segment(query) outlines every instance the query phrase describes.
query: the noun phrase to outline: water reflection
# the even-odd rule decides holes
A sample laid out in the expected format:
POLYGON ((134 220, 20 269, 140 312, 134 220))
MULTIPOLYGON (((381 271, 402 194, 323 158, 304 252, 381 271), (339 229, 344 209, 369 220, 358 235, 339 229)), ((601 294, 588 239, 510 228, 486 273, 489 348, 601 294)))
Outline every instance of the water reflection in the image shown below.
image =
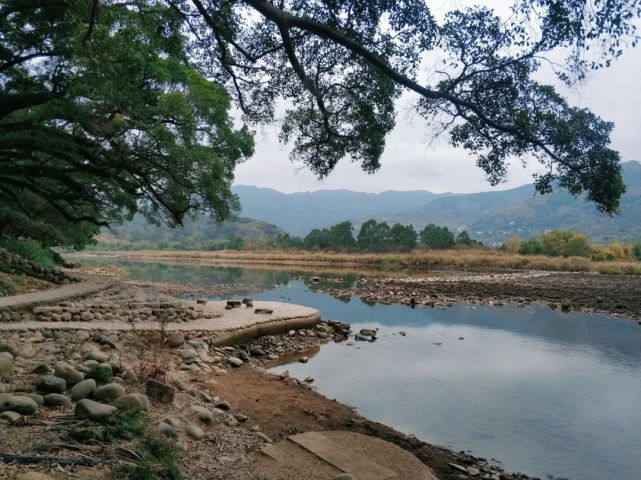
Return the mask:
POLYGON ((312 376, 321 393, 357 407, 362 414, 433 443, 450 446, 457 450, 468 449, 479 455, 501 459, 507 468, 546 478, 564 477, 574 480, 639 480, 641 469, 641 330, 635 322, 580 313, 569 314, 536 305, 520 308, 511 304, 501 307, 458 305, 451 308, 416 308, 366 303, 359 299, 335 298, 322 291, 327 288, 351 287, 360 275, 356 272, 318 273, 297 269, 246 268, 122 262, 130 271, 130 278, 190 283, 200 287, 234 283, 238 296, 250 289, 256 299, 288 301, 318 308, 324 318, 352 323, 354 328, 379 327, 381 335, 376 343, 327 344, 306 364, 295 363, 277 368, 300 378, 312 376))

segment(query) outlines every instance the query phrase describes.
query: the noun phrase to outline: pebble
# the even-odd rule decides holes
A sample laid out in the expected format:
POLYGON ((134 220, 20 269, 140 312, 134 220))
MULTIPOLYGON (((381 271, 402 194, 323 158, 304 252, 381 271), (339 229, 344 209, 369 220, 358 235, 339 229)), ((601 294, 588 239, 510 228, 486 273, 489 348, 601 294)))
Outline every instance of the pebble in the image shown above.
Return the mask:
POLYGON ((160 422, 157 428, 158 432, 166 436, 174 438, 177 438, 178 434, 178 433, 175 427, 169 424, 164 422, 160 422))
POLYGON ((204 433, 202 429, 192 424, 188 424, 185 428, 185 432, 191 437, 196 440, 200 440, 204 437, 204 433))
POLYGON ((238 367, 242 366, 244 362, 240 359, 236 357, 229 357, 226 359, 227 363, 228 363, 234 367, 238 367))
POLYGON ((212 412, 204 407, 197 405, 192 405, 191 411, 196 414, 197 419, 201 422, 207 424, 214 424, 214 418, 212 412))
POLYGON ((238 420, 232 415, 230 414, 226 414, 223 420, 224 423, 229 426, 232 427, 238 426, 239 424, 238 420))

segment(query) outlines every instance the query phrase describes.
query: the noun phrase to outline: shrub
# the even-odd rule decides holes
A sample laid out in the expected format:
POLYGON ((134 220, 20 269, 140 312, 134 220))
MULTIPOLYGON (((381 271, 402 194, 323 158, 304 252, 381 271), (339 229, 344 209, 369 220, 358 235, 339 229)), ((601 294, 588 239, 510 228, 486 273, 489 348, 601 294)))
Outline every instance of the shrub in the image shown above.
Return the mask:
POLYGON ((641 241, 633 246, 633 254, 636 259, 640 261, 641 261, 641 241))
POLYGON ((518 253, 524 255, 537 255, 543 253, 543 249, 541 243, 538 239, 534 237, 529 238, 524 240, 520 242, 518 249, 518 253))
POLYGON ((25 239, 20 240, 12 238, 4 238, 0 240, 0 248, 4 248, 10 252, 47 268, 53 268, 58 264, 62 263, 62 259, 59 254, 48 248, 42 246, 36 241, 25 239))

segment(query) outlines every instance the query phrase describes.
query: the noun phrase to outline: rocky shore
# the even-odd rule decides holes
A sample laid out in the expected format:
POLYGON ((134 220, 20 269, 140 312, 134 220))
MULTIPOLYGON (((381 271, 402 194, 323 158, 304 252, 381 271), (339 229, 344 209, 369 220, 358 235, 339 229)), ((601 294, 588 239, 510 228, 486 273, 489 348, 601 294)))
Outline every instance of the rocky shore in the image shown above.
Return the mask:
POLYGON ((155 291, 124 285, 64 306, 40 307, 30 314, 53 320, 67 313, 81 317, 88 311, 87 326, 96 325, 95 329, 50 330, 45 327, 29 331, 0 332, 0 423, 4 434, 0 439, 0 478, 110 478, 121 469, 147 468, 154 472, 164 468, 177 468, 187 479, 259 479, 254 462, 264 446, 304 431, 342 430, 376 436, 410 451, 442 480, 479 478, 510 480, 527 476, 507 474, 486 460, 432 446, 364 418, 351 408, 316 393, 313 378, 297 379, 285 374, 276 376, 267 372, 266 368, 291 361, 305 361, 328 341, 351 341, 376 332, 351 332, 348 325, 331 321, 320 322, 312 328, 294 329, 278 334, 260 336, 238 345, 218 346, 214 333, 183 331, 111 331, 98 328, 108 312, 127 317, 131 323, 152 316, 165 322, 189 322, 194 316, 203 315, 198 303, 173 302, 155 291), (167 446, 172 466, 152 455, 159 442, 167 446), (36 472, 46 476, 24 476, 36 472), (130 412, 143 412, 139 417, 130 412))

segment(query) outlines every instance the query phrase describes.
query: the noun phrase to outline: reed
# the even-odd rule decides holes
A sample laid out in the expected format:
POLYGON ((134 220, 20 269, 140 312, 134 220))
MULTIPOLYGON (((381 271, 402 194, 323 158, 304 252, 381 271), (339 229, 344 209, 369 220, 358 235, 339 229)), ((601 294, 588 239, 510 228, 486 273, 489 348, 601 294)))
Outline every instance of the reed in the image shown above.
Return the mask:
POLYGON ((407 253, 358 253, 287 250, 256 250, 240 251, 232 250, 210 251, 150 250, 122 252, 92 252, 93 255, 146 259, 200 260, 214 262, 270 263, 275 264, 340 265, 394 268, 428 269, 434 267, 473 268, 483 268, 515 270, 536 270, 566 272, 594 272, 606 274, 629 275, 641 275, 641 262, 627 261, 609 261, 599 262, 583 257, 551 257, 540 255, 521 255, 486 249, 455 249, 448 250, 417 250, 407 253))

